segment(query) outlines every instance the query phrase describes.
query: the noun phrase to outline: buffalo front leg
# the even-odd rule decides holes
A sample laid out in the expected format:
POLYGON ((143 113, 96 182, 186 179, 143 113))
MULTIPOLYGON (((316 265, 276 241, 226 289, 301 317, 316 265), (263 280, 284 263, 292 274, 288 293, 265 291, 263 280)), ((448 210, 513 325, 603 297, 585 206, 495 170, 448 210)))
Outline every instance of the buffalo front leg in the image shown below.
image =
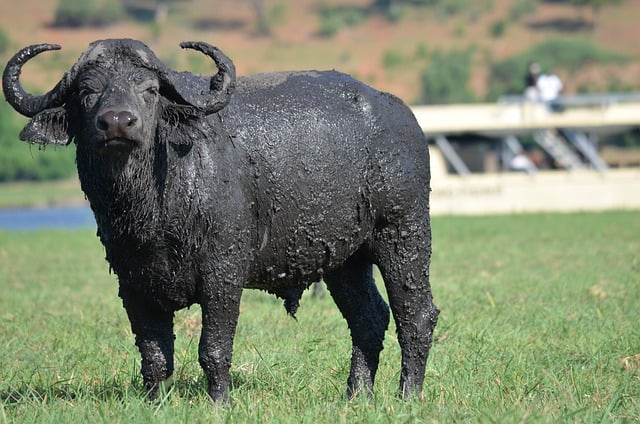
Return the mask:
POLYGON ((373 386, 379 360, 379 355, 383 347, 384 335, 388 326, 389 318, 389 308, 379 293, 374 282, 372 271, 372 264, 357 257, 352 257, 340 268, 325 275, 324 280, 331 295, 348 324, 352 340, 352 354, 350 372, 348 379, 347 397, 352 400, 360 391, 371 397, 373 391, 373 386))
POLYGON ((131 329, 135 336, 136 343, 142 358, 141 370, 145 387, 148 393, 149 398, 153 400, 157 397, 159 386, 173 375, 174 367, 173 359, 174 353, 173 312, 167 312, 141 298, 136 292, 120 287, 120 294, 131 324, 131 329))
POLYGON ((239 313, 239 308, 242 290, 241 288, 231 290, 231 284, 226 283, 215 288, 212 293, 208 293, 207 299, 201 303, 202 311, 202 331, 199 346, 199 361, 208 381, 208 393, 213 401, 229 401, 230 377, 230 371, 234 339, 239 313))
POLYGON ((432 342, 432 335, 437 322, 439 312, 433 302, 429 278, 429 271, 431 248, 431 235, 428 216, 422 219, 416 220, 417 224, 393 229, 388 227, 382 230, 376 242, 376 252, 377 260, 387 291, 395 323, 402 356, 402 365, 400 379, 400 395, 405 398, 421 395, 426 363, 432 342))

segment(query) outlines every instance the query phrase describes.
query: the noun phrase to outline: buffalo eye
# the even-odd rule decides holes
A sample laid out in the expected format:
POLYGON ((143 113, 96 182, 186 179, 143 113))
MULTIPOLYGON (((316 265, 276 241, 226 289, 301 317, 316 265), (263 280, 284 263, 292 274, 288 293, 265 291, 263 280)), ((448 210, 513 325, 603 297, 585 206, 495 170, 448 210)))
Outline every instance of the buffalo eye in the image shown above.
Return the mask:
POLYGON ((159 92, 159 86, 157 81, 146 81, 138 86, 138 92, 142 94, 146 102, 151 102, 154 98, 158 96, 159 92))
POLYGON ((79 91, 80 102, 84 109, 92 109, 96 104, 100 96, 100 93, 88 88, 84 88, 79 91))
POLYGON ((154 86, 150 87, 149 87, 144 90, 144 93, 149 95, 153 95, 154 96, 158 94, 158 88, 154 86))

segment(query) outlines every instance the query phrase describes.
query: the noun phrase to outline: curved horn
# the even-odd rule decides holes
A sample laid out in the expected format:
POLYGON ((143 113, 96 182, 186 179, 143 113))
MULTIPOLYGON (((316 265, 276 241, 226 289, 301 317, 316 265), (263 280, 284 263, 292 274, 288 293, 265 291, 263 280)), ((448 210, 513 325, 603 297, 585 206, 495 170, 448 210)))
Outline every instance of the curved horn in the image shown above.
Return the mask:
POLYGON ((64 97, 66 90, 63 86, 64 77, 51 91, 45 94, 36 96, 25 91, 19 79, 22 67, 28 60, 45 51, 60 50, 61 46, 54 44, 38 44, 25 47, 17 53, 9 60, 3 73, 3 77, 2 81, 4 94, 6 99, 15 110, 25 116, 32 117, 38 113, 48 108, 61 106, 64 102, 64 97))
POLYGON ((193 100, 194 105, 201 109, 206 114, 211 114, 218 111, 227 105, 230 100, 235 88, 236 76, 235 66, 231 60, 217 48, 204 42, 185 41, 179 44, 181 48, 197 50, 210 57, 215 62, 218 72, 209 80, 206 87, 200 87, 199 92, 195 93, 193 100))

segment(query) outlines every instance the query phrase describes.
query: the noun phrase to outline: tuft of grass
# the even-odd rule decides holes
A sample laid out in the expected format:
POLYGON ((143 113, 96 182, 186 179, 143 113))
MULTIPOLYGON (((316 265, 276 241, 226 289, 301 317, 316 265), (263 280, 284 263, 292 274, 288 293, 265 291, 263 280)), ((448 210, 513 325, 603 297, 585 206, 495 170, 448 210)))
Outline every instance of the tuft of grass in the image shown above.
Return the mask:
POLYGON ((640 310, 637 303, 640 298, 640 211, 617 212, 433 218, 434 249, 431 275, 435 301, 442 311, 426 373, 423 398, 405 402, 397 399, 400 355, 393 323, 387 333, 373 400, 348 402, 344 398, 351 346, 347 326, 328 296, 319 299, 304 295, 297 322, 287 317, 281 302, 259 291, 245 291, 234 348, 232 405, 226 406, 210 404, 196 354, 201 321, 198 307, 176 313, 176 370, 173 386, 155 404, 146 402, 139 373, 139 356, 117 293, 116 277, 109 274, 102 249, 92 230, 17 232, 0 231, 0 422, 303 422, 457 422, 461 421, 530 422, 635 422, 640 420, 640 310))

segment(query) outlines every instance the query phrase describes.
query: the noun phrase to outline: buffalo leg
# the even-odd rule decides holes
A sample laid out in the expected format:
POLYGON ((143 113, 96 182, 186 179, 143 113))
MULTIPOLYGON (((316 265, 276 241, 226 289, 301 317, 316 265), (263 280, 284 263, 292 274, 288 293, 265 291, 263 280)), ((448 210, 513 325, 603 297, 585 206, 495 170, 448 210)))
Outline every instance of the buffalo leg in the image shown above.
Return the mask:
POLYGON ((138 348, 142 358, 141 370, 145 387, 150 399, 156 399, 161 382, 167 381, 172 376, 174 369, 173 357, 174 353, 173 312, 166 312, 140 298, 138 295, 129 290, 121 288, 120 295, 128 315, 138 348))
POLYGON ((352 257, 339 269, 325 275, 324 280, 331 295, 348 324, 352 340, 352 354, 350 372, 348 379, 347 395, 350 400, 363 390, 369 397, 373 392, 373 386, 379 360, 379 355, 383 347, 384 334, 388 326, 389 320, 389 308, 379 293, 374 282, 371 263, 352 257))
POLYGON ((428 216, 421 219, 415 219, 418 224, 394 227, 386 227, 379 232, 376 242, 376 257, 387 291, 395 323, 402 356, 402 365, 400 379, 400 395, 406 398, 416 395, 421 395, 426 363, 432 341, 432 334, 437 322, 439 312, 433 302, 429 279, 429 271, 431 248, 431 234, 428 216))
POLYGON ((202 304, 202 331, 199 346, 199 361, 208 380, 208 392, 213 401, 229 401, 230 371, 232 357, 233 343, 239 312, 242 289, 240 288, 233 291, 225 290, 214 294, 202 304))

